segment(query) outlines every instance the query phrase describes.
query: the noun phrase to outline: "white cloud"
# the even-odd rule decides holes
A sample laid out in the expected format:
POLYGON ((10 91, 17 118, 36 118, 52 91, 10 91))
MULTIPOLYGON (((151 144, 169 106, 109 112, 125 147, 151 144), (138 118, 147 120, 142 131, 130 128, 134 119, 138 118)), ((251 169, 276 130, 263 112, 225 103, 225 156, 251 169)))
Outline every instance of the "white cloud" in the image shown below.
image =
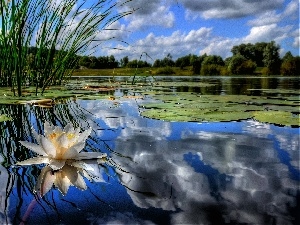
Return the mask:
POLYGON ((283 13, 283 16, 289 16, 298 15, 294 18, 296 19, 298 17, 299 19, 299 0, 294 0, 290 2, 287 6, 283 13))
POLYGON ((284 0, 263 1, 237 0, 216 0, 212 1, 200 0, 196 1, 192 0, 181 0, 180 2, 186 8, 186 12, 189 16, 194 15, 192 16, 200 16, 206 19, 217 18, 235 18, 247 16, 257 14, 264 12, 268 10, 273 10, 278 8, 282 6, 284 0))
POLYGON ((139 29, 144 28, 151 26, 158 26, 168 28, 173 27, 175 20, 174 13, 170 9, 170 4, 165 1, 157 0, 147 1, 149 0, 141 0, 137 1, 127 2, 121 9, 120 7, 118 11, 135 9, 134 13, 130 15, 125 18, 128 22, 128 30, 135 31, 139 29))
POLYGON ((202 55, 206 53, 208 55, 218 55, 223 57, 224 58, 229 57, 231 54, 231 50, 234 45, 238 45, 240 43, 238 39, 222 38, 216 38, 212 40, 211 41, 205 48, 204 48, 200 51, 200 55, 202 55))
MULTIPOLYGON (((280 207, 287 204, 294 205, 296 200, 295 196, 288 195, 286 190, 298 191, 297 182, 290 179, 287 166, 279 162, 277 154, 272 143, 264 136, 274 132, 264 125, 263 127, 251 130, 247 130, 248 134, 235 135, 234 140, 229 134, 200 132, 184 134, 184 138, 179 141, 155 141, 156 137, 136 135, 124 138, 122 134, 116 141, 116 151, 122 151, 123 154, 132 156, 133 162, 120 157, 116 158, 116 162, 123 166, 122 168, 130 172, 120 174, 120 181, 133 190, 154 193, 151 197, 127 190, 135 205, 141 208, 148 208, 153 207, 171 211, 181 209, 171 214, 171 224, 196 224, 213 222, 208 212, 215 212, 222 218, 241 223, 261 224, 264 220, 261 213, 272 217, 282 223, 290 223, 289 218, 283 218, 283 214, 287 213, 287 208, 280 207), (202 161, 206 166, 210 166, 221 175, 214 177, 220 187, 219 192, 221 197, 218 203, 210 193, 212 185, 205 174, 198 171, 189 160, 194 160, 197 165, 199 153, 203 157, 202 161), (225 173, 228 179, 222 188, 222 177, 225 173), (258 132, 257 129, 264 129, 263 133, 258 132), (188 160, 182 159, 188 156, 192 158, 188 160), (272 171, 282 171, 276 174, 272 171), (260 165, 269 165, 264 168, 260 165), (254 136, 257 141, 252 141, 254 136), (195 212, 203 212, 198 214, 195 212)), ((298 160, 297 151, 292 153, 293 149, 285 148, 287 152, 298 160)), ((281 139, 276 139, 281 143, 288 143, 292 140, 286 140, 284 135, 281 139)), ((299 146, 299 142, 294 134, 293 139, 295 146, 299 146)))
POLYGON ((135 31, 144 27, 154 26, 159 26, 163 27, 170 28, 174 26, 175 18, 174 14, 170 11, 168 7, 163 6, 159 6, 149 14, 143 14, 145 15, 138 14, 134 14, 126 18, 130 20, 128 27, 129 30, 135 31))
POLYGON ((251 26, 262 26, 277 23, 282 19, 281 15, 277 14, 276 15, 276 11, 268 11, 263 13, 256 18, 252 20, 251 20, 247 23, 251 26))
MULTIPOLYGON (((231 18, 241 16, 256 16, 245 22, 249 27, 245 26, 241 28, 244 32, 248 30, 248 34, 238 38, 229 35, 227 36, 222 35, 219 30, 213 30, 213 27, 204 27, 188 31, 184 31, 189 25, 183 26, 169 34, 174 23, 181 21, 183 18, 175 18, 171 5, 175 2, 157 0, 149 2, 142 0, 130 6, 140 8, 136 12, 126 18, 126 27, 123 25, 120 29, 119 37, 128 37, 127 41, 130 45, 120 43, 116 45, 108 45, 108 47, 114 47, 117 49, 102 49, 103 54, 116 56, 117 60, 128 55, 130 60, 139 58, 144 51, 154 60, 164 58, 169 52, 173 57, 173 59, 189 54, 194 54, 201 55, 205 53, 219 55, 224 58, 230 56, 232 47, 244 43, 250 43, 276 41, 283 49, 296 48, 299 46, 299 34, 292 31, 295 26, 294 18, 298 9, 298 2, 294 0, 287 4, 285 8, 283 6, 283 0, 267 1, 233 0, 234 1, 223 0, 216 0, 208 2, 203 0, 196 1, 188 0, 184 0, 178 1, 179 7, 183 5, 186 15, 193 17, 205 17, 206 19, 217 18, 231 18), (145 31, 149 30, 148 35, 135 40, 134 33, 142 30, 145 31), (155 26, 162 29, 168 28, 163 35, 158 35, 155 30, 150 30, 155 26), (289 43, 289 47, 284 44, 289 43), (122 48, 122 51, 117 50, 122 48)), ((183 21, 186 23, 194 23, 197 21, 183 21)), ((227 24, 233 26, 233 20, 227 24)))
POLYGON ((261 42, 263 41, 268 42, 273 40, 279 43, 284 39, 288 37, 288 32, 290 32, 292 28, 292 26, 288 26, 280 27, 276 24, 268 24, 270 25, 256 26, 251 28, 250 30, 250 34, 243 38, 241 42, 248 43, 252 43, 261 42))
POLYGON ((148 220, 142 220, 141 218, 137 218, 130 212, 112 212, 108 215, 107 215, 103 218, 99 218, 96 216, 92 216, 88 219, 92 221, 93 221, 94 224, 109 225, 124 225, 128 224, 137 225, 155 225, 154 223, 148 220))
MULTIPOLYGON (((299 28, 295 30, 292 34, 294 38, 293 47, 298 48, 298 49, 299 50, 300 45, 300 38, 299 33, 300 35, 300 29, 299 28)), ((298 50, 298 53, 299 53, 299 51, 298 50)))
POLYGON ((192 30, 188 33, 184 33, 178 30, 173 32, 170 36, 157 36, 153 33, 148 34, 144 39, 140 39, 130 46, 118 45, 119 48, 123 48, 125 52, 121 51, 117 51, 112 49, 107 52, 116 56, 127 55, 133 57, 138 57, 143 51, 150 55, 153 59, 164 58, 169 52, 175 59, 181 56, 191 53, 192 54, 198 54, 199 50, 208 44, 211 36, 212 28, 203 27, 196 30, 192 30))

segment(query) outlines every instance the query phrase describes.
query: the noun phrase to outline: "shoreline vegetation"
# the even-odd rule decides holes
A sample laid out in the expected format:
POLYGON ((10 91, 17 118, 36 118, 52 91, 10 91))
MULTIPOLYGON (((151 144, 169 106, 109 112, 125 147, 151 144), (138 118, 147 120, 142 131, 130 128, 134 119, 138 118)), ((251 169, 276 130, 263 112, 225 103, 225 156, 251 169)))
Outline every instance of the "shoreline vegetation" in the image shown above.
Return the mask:
MULTIPOLYGON (((97 76, 113 76, 111 77, 118 76, 162 76, 208 76, 210 75, 205 75, 195 74, 194 75, 192 66, 189 66, 183 69, 179 67, 170 67, 173 72, 172 74, 168 74, 168 72, 164 73, 164 71, 167 71, 171 69, 167 67, 156 68, 150 67, 137 68, 139 69, 131 68, 125 68, 103 69, 76 69, 71 73, 71 77, 97 76)), ((261 67, 256 69, 253 74, 249 74, 247 75, 256 76, 266 76, 262 74, 262 69, 263 71, 264 67, 261 67)), ((221 76, 232 76, 230 75, 239 76, 245 76, 244 74, 239 75, 235 74, 218 74, 221 76)), ((276 76, 283 76, 281 75, 273 75, 276 76)), ((267 76, 271 76, 272 75, 267 75, 267 76)))
POLYGON ((218 55, 206 55, 208 54, 198 55, 190 54, 174 59, 170 53, 162 59, 153 59, 145 53, 146 62, 143 59, 143 55, 138 59, 129 59, 128 55, 118 61, 113 55, 109 56, 77 56, 77 64, 74 73, 77 76, 84 76, 89 75, 93 76, 110 75, 110 76, 139 75, 177 75, 234 75, 277 75, 292 76, 300 74, 300 56, 293 56, 290 52, 286 52, 284 56, 280 57, 279 53, 281 48, 273 41, 269 42, 260 42, 253 44, 250 43, 233 46, 231 50, 233 56, 224 58, 218 55), (151 58, 151 64, 149 61, 151 58))

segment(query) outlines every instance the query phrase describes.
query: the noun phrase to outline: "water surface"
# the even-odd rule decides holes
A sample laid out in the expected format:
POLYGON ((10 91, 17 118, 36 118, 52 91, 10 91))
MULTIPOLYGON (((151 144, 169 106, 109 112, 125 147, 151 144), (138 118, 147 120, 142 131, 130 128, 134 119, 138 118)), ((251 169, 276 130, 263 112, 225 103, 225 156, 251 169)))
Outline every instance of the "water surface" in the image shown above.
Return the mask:
MULTIPOLYGON (((18 224, 25 219, 27 224, 299 224, 300 175, 299 168, 299 128, 283 127, 258 122, 250 119, 238 122, 199 123, 195 122, 168 122, 140 117, 139 103, 148 99, 134 99, 122 98, 118 100, 71 100, 50 109, 30 106, 4 106, 15 116, 15 120, 1 123, 0 186, 0 224, 18 224), (102 172, 105 182, 90 182, 86 180, 88 188, 85 192, 72 186, 65 197, 57 190, 53 189, 42 198, 36 198, 36 204, 32 204, 35 198, 32 190, 42 166, 15 167, 11 166, 16 161, 30 157, 19 144, 19 140, 35 141, 30 132, 31 125, 42 134, 44 120, 48 120, 55 124, 63 126, 70 121, 84 129, 91 125, 93 129, 92 136, 88 139, 86 150, 106 152, 118 166, 110 166, 102 172)), ((205 78, 195 77, 202 82, 208 79, 217 84, 214 89, 197 88, 198 93, 232 94, 237 93, 253 95, 263 94, 260 89, 287 89, 299 88, 298 79, 259 78, 205 78)), ((115 95, 121 96, 125 94, 123 90, 116 90, 115 95)), ((187 91, 196 91, 188 87, 177 87, 187 91)), ((192 78, 171 78, 177 81, 192 78)))

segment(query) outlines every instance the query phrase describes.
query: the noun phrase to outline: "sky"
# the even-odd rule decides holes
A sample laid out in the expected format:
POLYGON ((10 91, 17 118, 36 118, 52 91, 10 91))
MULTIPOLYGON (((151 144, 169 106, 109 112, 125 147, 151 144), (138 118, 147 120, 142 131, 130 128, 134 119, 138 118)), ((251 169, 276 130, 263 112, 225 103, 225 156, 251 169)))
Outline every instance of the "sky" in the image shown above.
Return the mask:
POLYGON ((233 46, 244 43, 269 42, 274 40, 281 47, 280 54, 282 57, 287 51, 291 51, 294 56, 299 55, 299 0, 293 0, 185 0, 134 0, 125 6, 117 8, 119 11, 131 9, 136 9, 134 13, 114 23, 109 27, 118 30, 113 30, 101 32, 97 35, 108 37, 115 37, 110 41, 108 41, 96 49, 94 55, 99 56, 113 55, 118 59, 128 56, 130 60, 139 59, 142 54, 142 60, 163 59, 169 52, 175 61, 179 57, 190 54, 201 55, 205 53, 209 55, 219 55, 224 58, 232 56, 231 50, 233 46))

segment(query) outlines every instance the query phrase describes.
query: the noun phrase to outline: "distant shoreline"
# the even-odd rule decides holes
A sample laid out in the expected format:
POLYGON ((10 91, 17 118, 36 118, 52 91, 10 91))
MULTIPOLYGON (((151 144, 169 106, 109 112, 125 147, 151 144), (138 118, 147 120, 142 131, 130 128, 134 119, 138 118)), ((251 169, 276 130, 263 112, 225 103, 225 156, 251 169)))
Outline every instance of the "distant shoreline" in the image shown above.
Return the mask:
POLYGON ((192 69, 191 67, 187 67, 182 69, 178 67, 172 67, 174 74, 157 74, 156 71, 161 68, 146 67, 148 68, 126 68, 104 69, 75 69, 72 73, 72 77, 95 77, 99 76, 103 77, 108 76, 106 77, 117 76, 171 76, 199 76, 203 77, 220 76, 226 76, 224 77, 233 76, 243 76, 264 77, 269 77, 273 76, 280 77, 291 77, 293 76, 279 75, 262 75, 260 71, 261 69, 255 71, 254 74, 244 75, 235 75, 231 74, 227 75, 207 75, 193 74, 192 69))

